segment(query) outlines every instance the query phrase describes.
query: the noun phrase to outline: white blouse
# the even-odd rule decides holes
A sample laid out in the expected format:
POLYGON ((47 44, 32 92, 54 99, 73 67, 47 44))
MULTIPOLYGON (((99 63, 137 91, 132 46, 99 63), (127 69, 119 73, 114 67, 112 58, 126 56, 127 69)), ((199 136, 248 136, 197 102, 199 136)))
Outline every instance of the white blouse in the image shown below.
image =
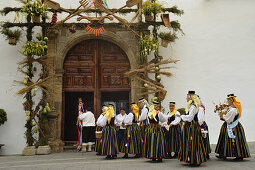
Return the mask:
POLYGON ((205 119, 205 111, 203 107, 199 107, 198 118, 198 122, 200 126, 204 123, 205 119))
POLYGON ((141 122, 145 120, 148 120, 148 109, 146 107, 148 106, 144 105, 143 109, 141 111, 141 115, 140 115, 138 120, 140 121, 138 122, 141 122))
MULTIPOLYGON (((175 120, 170 123, 175 126, 176 125, 178 125, 181 121, 181 116, 180 118, 181 114, 177 111, 176 110, 175 116, 175 120)), ((171 118, 173 116, 171 112, 168 113, 168 118, 171 118)))
POLYGON ((126 112, 124 115, 120 114, 118 114, 115 118, 115 125, 118 123, 120 127, 120 129, 125 129, 122 125, 127 116, 126 112))
POLYGON ((230 107, 226 115, 223 115, 223 119, 228 123, 232 123, 235 117, 238 113, 237 109, 233 107, 230 107))
POLYGON ((134 117, 133 113, 129 113, 126 117, 124 121, 124 124, 127 125, 132 125, 134 117))
POLYGON ((102 113, 97 120, 96 124, 98 125, 96 126, 101 126, 102 127, 106 126, 107 120, 106 115, 102 115, 102 113))
POLYGON ((191 105, 188 111, 189 114, 187 115, 181 115, 181 119, 184 121, 191 122, 194 118, 197 112, 197 108, 193 105, 191 105))

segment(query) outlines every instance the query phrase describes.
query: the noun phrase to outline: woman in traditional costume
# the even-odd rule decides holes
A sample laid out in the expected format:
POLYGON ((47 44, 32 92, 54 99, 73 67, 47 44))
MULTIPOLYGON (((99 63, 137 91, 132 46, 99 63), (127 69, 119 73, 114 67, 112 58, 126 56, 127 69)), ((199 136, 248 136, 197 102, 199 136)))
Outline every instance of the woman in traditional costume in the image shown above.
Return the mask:
POLYGON ((139 125, 138 127, 139 108, 137 104, 133 103, 131 105, 131 111, 126 117, 124 120, 124 125, 125 123, 126 129, 124 134, 124 138, 121 143, 121 152, 125 153, 126 154, 122 157, 124 158, 128 158, 128 154, 136 154, 135 157, 138 158, 140 157, 141 153, 141 144, 142 146, 141 139, 141 133, 139 125))
POLYGON ((118 114, 115 118, 115 125, 117 129, 117 138, 118 142, 119 150, 121 149, 121 141, 123 140, 124 136, 124 135, 126 128, 124 125, 124 120, 125 120, 127 115, 125 111, 125 109, 123 106, 120 110, 120 114, 118 114))
POLYGON ((211 158, 210 157, 209 155, 211 152, 211 150, 209 138, 209 133, 208 126, 205 121, 205 106, 202 101, 200 97, 198 96, 200 100, 200 105, 198 113, 198 122, 201 128, 201 130, 203 138, 202 137, 204 144, 204 145, 206 152, 207 159, 211 158))
POLYGON ((104 115, 100 115, 98 122, 98 125, 102 127, 103 127, 102 134, 102 142, 101 155, 106 155, 106 159, 112 159, 117 157, 117 155, 119 152, 117 140, 116 131, 116 127, 114 123, 115 118, 114 117, 114 109, 113 105, 108 105, 106 113, 104 115))
POLYGON ((159 161, 157 162, 162 162, 162 158, 166 158, 167 153, 166 152, 166 145, 164 137, 164 132, 162 128, 159 124, 159 120, 161 122, 166 122, 168 117, 161 112, 160 111, 160 106, 158 102, 153 102, 153 106, 152 104, 149 108, 148 119, 149 117, 149 124, 146 129, 145 132, 144 142, 143 147, 143 157, 150 159, 154 162, 159 161))
MULTIPOLYGON (((102 131, 103 127, 101 126, 100 125, 100 120, 101 122, 104 115, 105 115, 108 109, 109 108, 105 105, 103 105, 102 108, 102 113, 98 119, 96 123, 97 127, 96 128, 97 131, 102 131)), ((97 155, 101 155, 102 143, 102 135, 101 137, 96 139, 96 143, 95 150, 97 153, 97 155)))
POLYGON ((192 165, 198 165, 198 166, 202 163, 207 161, 205 148, 204 147, 201 131, 201 129, 198 123, 198 119, 197 116, 200 105, 200 101, 196 94, 195 95, 195 91, 189 91, 187 95, 187 99, 188 105, 187 107, 188 111, 186 115, 181 115, 181 119, 185 122, 181 135, 181 143, 179 152, 178 157, 180 161, 183 161, 192 165))
POLYGON ((180 116, 181 116, 179 112, 177 110, 175 104, 175 102, 170 102, 169 105, 170 112, 167 114, 169 118, 168 119, 169 130, 168 133, 166 141, 167 145, 168 158, 174 158, 178 157, 178 155, 180 144, 181 127, 180 124, 181 120, 180 116), (173 157, 172 154, 172 153, 174 153, 173 157))
POLYGON ((244 130, 239 120, 241 116, 242 112, 242 107, 240 102, 234 94, 228 94, 227 99, 229 107, 228 111, 224 114, 220 114, 220 119, 224 122, 221 128, 219 137, 215 152, 215 153, 219 154, 218 158, 222 159, 226 159, 228 157, 235 157, 235 160, 243 160, 243 158, 247 158, 250 157, 250 153, 248 145, 246 141, 244 130))

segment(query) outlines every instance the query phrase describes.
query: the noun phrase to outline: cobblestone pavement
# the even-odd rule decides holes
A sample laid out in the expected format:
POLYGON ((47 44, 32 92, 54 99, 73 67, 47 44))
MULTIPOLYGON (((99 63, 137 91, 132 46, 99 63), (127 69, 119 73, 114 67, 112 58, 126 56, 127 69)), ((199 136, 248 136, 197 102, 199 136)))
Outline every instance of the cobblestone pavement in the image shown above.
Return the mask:
POLYGON ((252 154, 252 157, 244 160, 245 161, 239 161, 237 162, 230 159, 226 160, 220 160, 216 158, 214 153, 211 154, 211 158, 208 162, 204 163, 199 167, 193 167, 181 162, 176 159, 164 159, 162 163, 153 163, 149 160, 144 158, 133 159, 135 158, 122 159, 123 154, 119 154, 117 159, 113 160, 105 160, 105 156, 96 156, 95 152, 85 153, 80 153, 74 152, 68 151, 70 152, 56 153, 48 155, 24 156, 17 155, 9 156, 0 156, 0 169, 17 169, 28 170, 32 169, 41 170, 79 170, 83 169, 92 170, 127 170, 136 170, 175 169, 190 169, 188 168, 197 169, 203 169, 222 170, 220 169, 229 170, 246 170, 255 169, 255 154, 252 154))

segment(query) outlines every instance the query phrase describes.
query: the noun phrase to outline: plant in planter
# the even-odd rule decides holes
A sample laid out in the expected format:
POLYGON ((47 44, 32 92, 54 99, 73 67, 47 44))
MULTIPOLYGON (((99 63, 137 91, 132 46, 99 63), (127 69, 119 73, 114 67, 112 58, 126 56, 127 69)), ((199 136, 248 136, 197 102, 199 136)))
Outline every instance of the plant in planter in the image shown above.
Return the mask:
POLYGON ((158 3, 154 0, 148 0, 143 3, 143 7, 142 9, 143 13, 145 16, 145 21, 148 22, 152 22, 154 18, 154 16, 155 18, 157 14, 162 12, 162 4, 158 3))
POLYGON ((153 36, 147 35, 143 36, 141 36, 139 42, 139 53, 137 55, 139 56, 140 60, 140 61, 142 64, 147 61, 147 56, 151 54, 151 52, 157 53, 159 48, 159 46, 158 39, 153 36))
POLYGON ((143 3, 143 8, 142 9, 143 13, 145 16, 145 21, 147 22, 151 22, 153 19, 151 8, 151 2, 148 0, 143 3))
POLYGON ((162 39, 161 44, 163 47, 167 47, 170 42, 175 42, 176 39, 178 39, 177 35, 175 33, 167 32, 169 33, 161 32, 159 35, 160 38, 162 39))
POLYGON ((21 12, 25 13, 27 15, 31 15, 32 17, 33 22, 35 23, 39 23, 40 21, 40 17, 41 15, 44 16, 46 15, 47 6, 40 1, 42 0, 31 1, 33 0, 28 0, 23 7, 22 6, 21 12))
POLYGON ((21 31, 19 30, 18 29, 13 31, 7 28, 3 28, 1 31, 1 33, 5 36, 8 41, 9 39, 9 44, 12 45, 16 45, 18 40, 19 40, 21 35, 21 31))
POLYGON ((44 56, 46 53, 48 48, 47 44, 48 38, 46 37, 42 38, 44 39, 42 40, 41 36, 37 34, 37 39, 40 41, 29 41, 24 45, 22 46, 23 50, 23 54, 25 55, 34 56, 44 56))
POLYGON ((6 122, 7 120, 7 114, 5 110, 4 109, 0 109, 0 126, 6 122))

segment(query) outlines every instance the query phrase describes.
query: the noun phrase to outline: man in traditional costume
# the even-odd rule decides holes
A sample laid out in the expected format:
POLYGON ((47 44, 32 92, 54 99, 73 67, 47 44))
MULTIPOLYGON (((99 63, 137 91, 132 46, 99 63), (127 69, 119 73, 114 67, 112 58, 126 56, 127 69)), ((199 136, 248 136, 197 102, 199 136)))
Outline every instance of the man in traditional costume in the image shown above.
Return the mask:
POLYGON ((162 128, 159 124, 159 120, 161 122, 166 122, 167 120, 167 116, 163 114, 160 110, 160 106, 158 102, 153 102, 153 106, 152 104, 149 108, 148 119, 149 117, 149 124, 146 129, 145 132, 144 142, 143 147, 143 157, 150 159, 154 162, 159 161, 157 162, 162 162, 162 159, 166 157, 167 153, 166 152, 166 145, 164 137, 164 132, 162 128))
POLYGON ((175 104, 175 102, 170 102, 169 105, 170 113, 169 111, 167 115, 168 117, 168 121, 169 129, 167 137, 168 137, 166 141, 167 141, 167 144, 168 158, 174 158, 178 157, 178 153, 180 145, 180 141, 181 129, 180 124, 181 120, 180 116, 181 116, 179 112, 177 110, 175 104), (173 151, 174 155, 172 157, 172 153, 173 151))
POLYGON ((235 160, 239 161, 249 157, 250 157, 250 153, 248 145, 246 141, 244 130, 239 120, 241 116, 242 112, 242 106, 240 102, 234 94, 228 94, 227 99, 229 107, 228 111, 225 113, 220 115, 220 119, 224 122, 221 128, 219 137, 215 152, 215 153, 219 154, 218 158, 222 159, 226 159, 228 157, 235 157, 235 160))
POLYGON ((189 91, 187 95, 187 103, 188 101, 187 107, 188 111, 186 115, 181 115, 181 119, 185 122, 185 124, 182 130, 181 139, 180 149, 179 152, 178 157, 180 161, 183 161, 192 165, 196 165, 198 166, 202 163, 207 161, 205 148, 204 146, 202 137, 201 133, 201 129, 198 123, 198 112, 200 105, 200 101, 198 97, 195 93, 195 91, 189 91))
POLYGON ((125 109, 123 106, 120 110, 120 114, 118 114, 115 118, 115 124, 117 128, 117 135, 119 150, 121 146, 121 142, 124 138, 124 135, 126 127, 124 125, 124 121, 127 115, 125 111, 125 109))
MULTIPOLYGON (((101 137, 96 139, 96 143, 95 150, 97 153, 97 155, 101 155, 102 143, 102 135, 101 137)), ((96 124, 97 125, 96 129, 98 132, 102 131, 103 127, 99 125, 101 124, 100 123, 101 119, 98 118, 96 124)), ((102 108, 102 112, 100 116, 102 115, 103 116, 105 115, 108 109, 109 108, 105 105, 103 105, 102 108)))
POLYGON ((198 122, 201 128, 201 132, 203 137, 204 146, 206 151, 207 159, 209 159, 210 158, 209 154, 211 153, 211 150, 209 138, 209 132, 208 127, 205 121, 205 106, 202 101, 200 97, 198 96, 200 100, 200 105, 198 113, 198 122))
POLYGON ((112 104, 110 104, 106 107, 108 108, 105 114, 101 114, 99 118, 98 119, 98 125, 102 127, 103 127, 102 134, 102 142, 101 155, 106 155, 106 158, 107 160, 116 158, 119 151, 116 132, 116 127, 114 123, 115 118, 114 115, 114 108, 112 104))
POLYGON ((126 154, 122 157, 124 158, 128 158, 128 154, 136 154, 135 157, 135 158, 139 158, 141 154, 141 148, 142 148, 140 127, 138 126, 139 108, 137 104, 133 103, 131 103, 131 111, 126 117, 124 120, 124 122, 126 129, 125 131, 123 140, 121 142, 121 152, 125 153, 126 154))
POLYGON ((87 152, 85 151, 91 152, 92 145, 96 144, 95 143, 95 119, 94 115, 90 110, 92 109, 86 109, 86 112, 81 114, 79 117, 79 118, 82 122, 82 127, 83 125, 82 132, 82 152, 87 152), (86 146, 87 147, 88 145, 88 150, 87 150, 86 146))

